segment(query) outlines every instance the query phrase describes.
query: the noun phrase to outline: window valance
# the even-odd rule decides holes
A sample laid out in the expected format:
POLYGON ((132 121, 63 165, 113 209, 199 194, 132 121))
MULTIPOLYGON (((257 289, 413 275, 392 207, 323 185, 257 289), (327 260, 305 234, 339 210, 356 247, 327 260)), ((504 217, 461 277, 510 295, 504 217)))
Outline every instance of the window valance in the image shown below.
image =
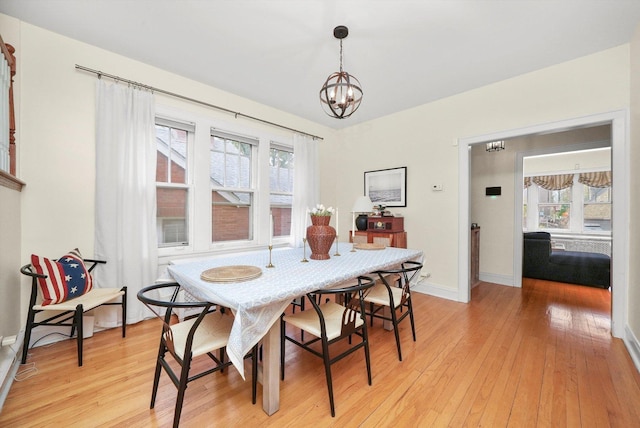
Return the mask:
POLYGON ((612 176, 611 171, 602 171, 598 172, 580 173, 578 181, 583 184, 591 187, 602 188, 610 187, 612 184, 612 176))
MULTIPOLYGON (((536 176, 524 177, 524 188, 528 188, 533 184, 548 190, 559 190, 567 188, 573 185, 574 174, 560 174, 558 175, 536 176)), ((612 186, 612 176, 611 171, 600 171, 598 172, 579 173, 578 182, 591 187, 604 188, 612 186)))
POLYGON ((558 174, 560 175, 537 176, 531 177, 533 183, 545 189, 550 190, 559 190, 567 188, 573 185, 574 174, 558 174))

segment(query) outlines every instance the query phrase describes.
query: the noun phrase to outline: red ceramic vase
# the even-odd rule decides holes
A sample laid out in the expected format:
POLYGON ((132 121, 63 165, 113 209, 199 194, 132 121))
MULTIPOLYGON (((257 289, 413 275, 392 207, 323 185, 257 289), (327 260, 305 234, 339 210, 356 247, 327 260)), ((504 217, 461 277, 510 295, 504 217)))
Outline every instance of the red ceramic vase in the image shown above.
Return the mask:
POLYGON ((312 226, 307 227, 306 234, 311 252, 310 258, 316 260, 325 260, 330 258, 329 252, 336 235, 335 229, 331 226, 329 224, 331 216, 317 216, 311 215, 312 226))

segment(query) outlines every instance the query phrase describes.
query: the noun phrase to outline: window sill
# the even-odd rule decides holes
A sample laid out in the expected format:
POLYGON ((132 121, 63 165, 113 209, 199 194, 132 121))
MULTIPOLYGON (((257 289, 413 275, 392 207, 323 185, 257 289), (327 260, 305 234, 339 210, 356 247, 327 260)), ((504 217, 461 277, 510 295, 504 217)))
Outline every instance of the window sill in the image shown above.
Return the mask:
POLYGON ((21 192, 22 188, 27 184, 12 175, 7 173, 4 171, 0 170, 0 186, 4 187, 21 192))

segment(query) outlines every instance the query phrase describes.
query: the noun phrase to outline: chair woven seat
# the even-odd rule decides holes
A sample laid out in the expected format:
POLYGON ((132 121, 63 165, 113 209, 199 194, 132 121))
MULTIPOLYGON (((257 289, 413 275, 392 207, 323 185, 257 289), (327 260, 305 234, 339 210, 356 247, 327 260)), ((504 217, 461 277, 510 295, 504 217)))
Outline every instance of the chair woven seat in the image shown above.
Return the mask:
POLYGON ((93 288, 88 293, 61 303, 48 305, 44 306, 40 305, 34 305, 34 309, 39 310, 52 310, 56 311, 60 310, 71 311, 75 310, 78 304, 82 304, 85 312, 101 305, 120 296, 124 296, 124 292, 122 289, 114 288, 93 288))
MULTIPOLYGON (((348 309, 341 305, 331 301, 326 303, 319 305, 325 320, 326 334, 329 341, 339 337, 342 331, 342 322, 345 311, 351 312, 351 309, 348 309)), ((301 329, 317 337, 321 337, 321 331, 320 320, 316 312, 311 310, 307 310, 284 316, 283 320, 288 323, 301 329)), ((356 328, 360 327, 364 322, 361 317, 356 317, 355 324, 356 328)))
MULTIPOLYGON (((233 323, 233 318, 221 312, 213 312, 206 315, 198 327, 194 335, 191 351, 192 351, 192 357, 196 357, 218 349, 226 347, 233 323)), ((172 325, 173 341, 176 353, 181 359, 184 359, 184 352, 189 332, 198 318, 192 318, 192 319, 172 325)))

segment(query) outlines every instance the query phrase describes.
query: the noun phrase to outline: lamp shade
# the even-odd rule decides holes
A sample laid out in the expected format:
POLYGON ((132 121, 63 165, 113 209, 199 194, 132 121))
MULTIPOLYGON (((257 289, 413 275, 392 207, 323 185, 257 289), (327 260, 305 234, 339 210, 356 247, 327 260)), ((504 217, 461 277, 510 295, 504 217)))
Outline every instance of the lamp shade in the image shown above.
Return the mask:
POLYGON ((360 196, 355 202, 352 209, 352 212, 357 213, 367 213, 372 212, 373 204, 369 197, 367 196, 360 196))

